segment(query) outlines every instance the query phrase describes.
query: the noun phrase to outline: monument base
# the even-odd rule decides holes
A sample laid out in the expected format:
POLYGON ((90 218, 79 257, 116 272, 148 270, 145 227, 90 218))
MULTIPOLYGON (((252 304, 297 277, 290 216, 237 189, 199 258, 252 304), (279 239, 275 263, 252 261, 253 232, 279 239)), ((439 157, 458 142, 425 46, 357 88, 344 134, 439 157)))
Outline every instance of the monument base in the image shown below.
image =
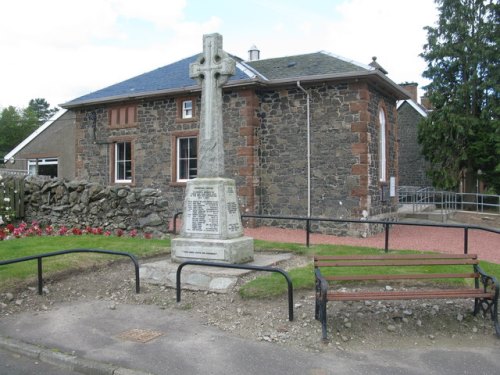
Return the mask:
POLYGON ((247 263, 253 261, 254 255, 254 243, 253 238, 244 236, 231 239, 211 239, 185 238, 181 237, 173 239, 171 245, 172 250, 171 257, 172 261, 179 263, 186 261, 198 260, 218 262, 233 264, 247 263))

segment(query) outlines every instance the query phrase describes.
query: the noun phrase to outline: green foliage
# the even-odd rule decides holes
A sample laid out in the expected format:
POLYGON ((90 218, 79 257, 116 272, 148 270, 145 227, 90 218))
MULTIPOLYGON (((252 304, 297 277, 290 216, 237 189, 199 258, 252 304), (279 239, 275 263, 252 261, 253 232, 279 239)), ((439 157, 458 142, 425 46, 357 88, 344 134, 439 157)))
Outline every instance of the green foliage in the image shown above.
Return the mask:
MULTIPOLYGON (((0 241, 0 260, 12 259, 55 251, 79 248, 94 248, 128 252, 140 257, 144 257, 162 254, 168 254, 170 250, 170 240, 132 238, 127 237, 83 235, 85 236, 52 236, 30 237, 0 241)), ((44 278, 59 272, 66 272, 84 269, 94 266, 103 265, 113 261, 123 260, 123 257, 109 255, 77 253, 43 259, 44 278)), ((37 260, 8 265, 0 266, 0 290, 10 287, 19 281, 37 278, 37 260)))
MULTIPOLYGON (((391 274, 431 272, 436 273, 457 273, 470 272, 472 269, 470 265, 463 266, 459 265, 455 266, 444 265, 442 266, 429 266, 403 267, 337 267, 334 269, 324 269, 321 274, 328 275, 332 275, 334 271, 336 275, 363 274, 391 274)), ((273 298, 287 294, 287 284, 285 279, 282 275, 274 274, 259 276, 255 279, 248 282, 241 287, 239 293, 244 298, 273 298)), ((311 248, 311 254, 322 255, 384 255, 384 250, 379 249, 358 247, 341 245, 319 245, 311 248)), ((307 266, 291 269, 288 273, 293 283, 294 290, 313 290, 315 286, 315 281, 312 261, 307 266)), ((487 273, 498 278, 500 275, 500 264, 493 263, 484 261, 480 261, 481 268, 487 273)), ((430 282, 453 284, 461 284, 470 283, 472 286, 473 280, 455 279, 437 280, 430 280, 430 282)), ((408 250, 391 251, 391 254, 425 253, 423 252, 408 250)), ((370 281, 356 282, 356 286, 362 283, 370 283, 370 281)), ((347 285, 350 282, 342 282, 347 285)))
POLYGON ((31 99, 28 106, 24 111, 27 117, 32 116, 37 119, 40 125, 50 119, 53 115, 60 110, 57 108, 50 108, 50 104, 46 100, 42 98, 38 98, 34 99, 31 99))
POLYGON ((16 108, 12 106, 3 109, 0 113, 0 142, 0 157, 2 161, 4 156, 19 144, 42 124, 49 119, 52 115, 58 111, 57 107, 51 109, 45 99, 38 98, 30 100, 28 107, 21 109, 16 108))
POLYGON ((499 98, 500 75, 498 50, 500 11, 498 2, 490 0, 436 0, 440 14, 437 27, 426 27, 428 41, 421 56, 425 59, 428 65, 423 75, 432 81, 425 89, 434 109, 420 125, 418 139, 422 146, 423 153, 432 166, 429 173, 436 186, 452 190, 458 186, 461 173, 466 172, 466 190, 471 191, 474 187, 478 169, 482 172, 481 178, 490 190, 500 192, 500 107, 499 98))

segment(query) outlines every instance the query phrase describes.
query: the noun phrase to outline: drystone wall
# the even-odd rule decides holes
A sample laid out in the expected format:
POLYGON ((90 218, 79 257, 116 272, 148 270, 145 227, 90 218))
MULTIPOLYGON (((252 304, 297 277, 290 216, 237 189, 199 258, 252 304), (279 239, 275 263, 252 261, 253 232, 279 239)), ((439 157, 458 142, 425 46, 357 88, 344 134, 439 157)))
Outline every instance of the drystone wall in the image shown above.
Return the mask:
POLYGON ((36 220, 42 225, 47 225, 83 228, 90 227, 111 231, 119 229, 126 231, 135 230, 145 233, 149 233, 156 237, 165 236, 168 232, 168 223, 173 214, 169 209, 169 203, 160 190, 149 188, 132 188, 128 186, 105 186, 84 181, 67 181, 60 179, 45 180, 27 176, 25 180, 25 222, 36 220))

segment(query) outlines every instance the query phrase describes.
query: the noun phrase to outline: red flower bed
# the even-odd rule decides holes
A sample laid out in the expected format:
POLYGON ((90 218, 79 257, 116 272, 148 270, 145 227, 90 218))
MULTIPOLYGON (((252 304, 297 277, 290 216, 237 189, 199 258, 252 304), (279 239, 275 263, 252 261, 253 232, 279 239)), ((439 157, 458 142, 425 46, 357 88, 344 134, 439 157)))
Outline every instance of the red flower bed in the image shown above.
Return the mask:
MULTIPOLYGON (((49 225, 44 228, 41 227, 38 222, 34 221, 29 225, 22 221, 17 227, 10 223, 3 227, 0 225, 0 241, 15 238, 34 236, 40 236, 45 235, 49 236, 54 235, 64 236, 69 235, 100 235, 109 236, 113 234, 110 230, 105 231, 102 227, 95 228, 88 226, 84 229, 81 229, 77 227, 69 228, 65 226, 56 227, 49 225)), ((119 237, 137 237, 138 233, 136 229, 127 232, 121 229, 117 229, 114 234, 119 237)), ((144 239, 151 239, 152 235, 148 233, 144 233, 144 239)))

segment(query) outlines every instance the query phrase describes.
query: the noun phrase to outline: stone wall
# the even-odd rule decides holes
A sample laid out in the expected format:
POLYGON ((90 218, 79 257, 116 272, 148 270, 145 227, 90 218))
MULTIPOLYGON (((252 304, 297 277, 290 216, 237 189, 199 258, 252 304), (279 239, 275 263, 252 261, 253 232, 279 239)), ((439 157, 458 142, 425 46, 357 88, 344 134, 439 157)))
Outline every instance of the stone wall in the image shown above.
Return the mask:
POLYGON ((398 110, 400 147, 399 158, 399 184, 402 186, 410 186, 423 187, 432 186, 432 180, 427 176, 426 171, 428 164, 425 160, 421 152, 421 148, 417 141, 418 135, 418 123, 422 120, 422 116, 405 101, 398 110))
POLYGON ((88 226, 113 231, 117 229, 128 231, 135 229, 144 233, 150 233, 159 238, 167 234, 169 220, 173 215, 167 198, 158 189, 146 188, 133 188, 126 186, 106 186, 96 183, 81 181, 67 181, 60 179, 45 180, 34 177, 26 177, 25 182, 25 222, 31 222, 36 219, 42 226, 50 225, 83 228, 88 226))
MULTIPOLYGON (((396 118, 395 101, 379 94, 377 89, 363 82, 309 83, 305 89, 310 93, 311 126, 311 215, 340 219, 381 218, 393 211, 397 203, 393 200, 382 202, 380 198, 381 188, 378 179, 378 161, 377 123, 379 102, 384 102, 391 131, 388 137, 388 176, 396 176, 397 169, 396 118)), ((307 96, 295 85, 272 89, 227 89, 223 94, 224 141, 226 177, 235 178, 241 213, 301 216, 307 216, 307 96)), ((179 119, 178 112, 179 98, 161 98, 136 102, 137 112, 137 123, 120 128, 110 126, 109 108, 105 106, 81 110, 77 117, 77 178, 105 186, 113 184, 113 142, 127 141, 132 143, 133 179, 131 185, 160 190, 168 202, 171 214, 182 210, 185 183, 174 181, 172 166, 175 140, 177 136, 194 136, 199 130, 200 93, 193 93, 190 99, 195 101, 193 119, 179 119)), ((344 235, 357 233, 343 225, 341 229, 336 226, 331 233, 344 235)), ((122 183, 112 189, 126 189, 122 183)))
MULTIPOLYGON (((311 151, 311 216, 341 219, 361 219, 365 217, 381 219, 391 216, 397 207, 396 199, 381 200, 381 188, 378 176, 378 110, 382 102, 386 111, 388 132, 387 141, 387 176, 397 176, 397 141, 396 112, 394 100, 378 94, 376 89, 362 83, 347 82, 334 84, 320 84, 304 87, 310 93, 311 151)), ((292 216, 307 216, 307 96, 297 88, 284 88, 280 90, 263 90, 258 93, 261 105, 259 115, 260 121, 258 151, 259 162, 258 175, 260 181, 258 197, 262 214, 292 216)), ((360 235, 373 230, 345 224, 328 225, 322 222, 320 230, 340 235, 360 235)))
MULTIPOLYGON (((133 145, 133 181, 131 185, 156 189, 160 189, 171 204, 171 212, 182 211, 185 183, 174 182, 172 163, 174 158, 173 144, 177 135, 190 132, 196 134, 199 129, 199 117, 201 101, 199 94, 193 94, 195 116, 188 120, 179 119, 176 113, 179 98, 165 98, 137 103, 137 122, 135 126, 115 128, 109 126, 109 107, 94 108, 80 111, 77 118, 77 158, 76 169, 77 179, 85 180, 103 185, 112 185, 112 155, 114 143, 121 140, 131 141, 133 145), (95 131, 93 128, 93 116, 94 111, 96 115, 95 131)), ((224 141, 226 176, 236 180, 241 212, 254 212, 255 206, 253 178, 255 161, 254 156, 255 128, 258 124, 255 94, 250 90, 232 91, 228 90, 224 92, 223 101, 224 141)))

